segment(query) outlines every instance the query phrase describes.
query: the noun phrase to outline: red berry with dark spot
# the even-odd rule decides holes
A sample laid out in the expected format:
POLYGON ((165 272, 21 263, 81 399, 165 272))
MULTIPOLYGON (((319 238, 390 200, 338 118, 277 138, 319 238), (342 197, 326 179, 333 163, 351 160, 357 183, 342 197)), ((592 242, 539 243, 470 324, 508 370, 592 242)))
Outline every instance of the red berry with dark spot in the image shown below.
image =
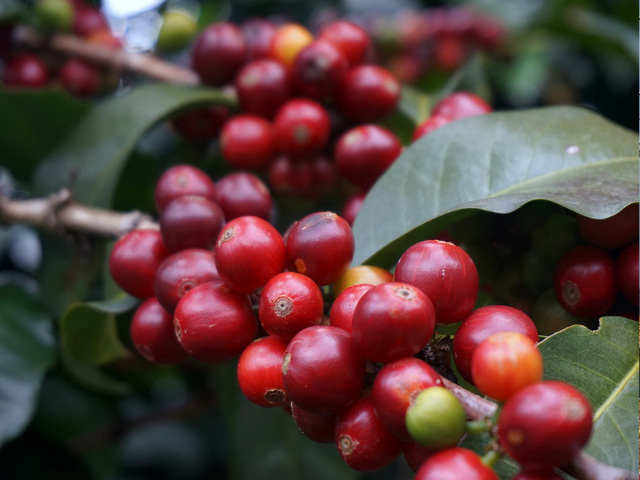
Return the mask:
POLYGON ((621 252, 616 261, 615 270, 617 287, 627 300, 638 306, 640 293, 639 280, 639 244, 637 242, 628 246, 621 252))
POLYGON ((483 463, 479 455, 470 450, 459 447, 454 447, 443 450, 436 453, 429 457, 420 467, 416 473, 414 480, 497 480, 500 479, 493 469, 483 463))
POLYGON ((451 119, 443 115, 432 115, 427 119, 419 125, 418 125, 413 133, 412 137, 412 141, 415 141, 433 131, 451 122, 451 119))
POLYGON ((290 100, 281 107, 274 118, 273 133, 276 149, 280 152, 295 157, 309 156, 320 152, 328 140, 331 126, 329 116, 326 110, 321 104, 309 99, 298 98, 290 100))
POLYGON ((269 221, 272 215, 273 201, 270 191, 266 184, 258 177, 252 173, 244 172, 233 172, 219 179, 216 184, 217 196, 217 202, 222 209, 227 221, 242 216, 255 216, 263 219, 269 221))
POLYGON ((255 170, 263 170, 267 168, 274 158, 274 138, 272 126, 268 121, 261 117, 254 115, 238 115, 227 122, 220 135, 220 147, 222 155, 228 164, 238 169, 255 170))
POLYGON ((290 403, 284 387, 282 371, 282 363, 287 343, 274 337, 267 336, 255 340, 244 349, 239 359, 237 369, 237 377, 239 386, 244 395, 252 402, 263 407, 280 407, 290 403))
POLYGON ((220 231, 226 223, 222 209, 215 203, 203 197, 195 196, 183 196, 173 199, 164 209, 160 218, 160 229, 164 243, 170 251, 174 252, 190 248, 212 249, 220 231))
POLYGON ((193 46, 191 60, 191 66, 205 84, 216 86, 221 86, 232 81, 237 72, 244 63, 247 55, 247 46, 241 30, 234 24, 227 22, 218 22, 207 27, 198 36, 193 46))
POLYGON ((186 139, 196 142, 204 142, 209 141, 217 137, 229 117, 230 112, 228 107, 219 105, 215 105, 207 108, 199 109, 182 114, 173 119, 173 125, 176 131, 186 139))
POLYGON ((59 73, 59 78, 62 86, 67 92, 80 97, 92 97, 99 91, 101 83, 101 76, 100 72, 96 66, 92 64, 76 58, 72 58, 64 62, 59 73))
POLYGON ((214 182, 205 172, 198 168, 190 165, 183 164, 171 167, 162 174, 156 183, 154 194, 157 211, 161 213, 168 204, 174 199, 181 196, 190 195, 200 196, 216 202, 216 187, 214 182))
POLYGON ((376 65, 361 65, 351 69, 343 78, 336 96, 336 101, 339 111, 350 120, 358 122, 376 122, 394 111, 399 100, 401 92, 400 84, 393 74, 384 68, 376 65))
POLYGON ((580 215, 577 216, 577 225, 581 236, 586 242, 605 249, 613 249, 623 247, 633 242, 638 239, 639 223, 639 206, 637 202, 626 207, 615 215, 604 219, 595 219, 580 215))
POLYGON ((338 48, 325 40, 316 40, 307 46, 298 53, 291 68, 291 76, 294 87, 302 94, 319 100, 332 96, 340 84, 342 78, 349 68, 348 61, 338 48))
POLYGON ((45 87, 49 82, 49 75, 47 67, 40 57, 34 54, 28 53, 22 53, 13 56, 5 64, 2 82, 5 87, 28 89, 37 89, 45 87))
POLYGON ((441 115, 451 120, 455 120, 467 117, 480 115, 492 112, 492 107, 482 98, 474 94, 467 92, 456 92, 446 97, 436 104, 431 113, 431 116, 441 115))
POLYGON ((365 59, 371 47, 371 40, 367 31, 357 24, 344 20, 338 20, 327 24, 321 30, 318 35, 318 39, 326 41, 332 44, 342 52, 351 67, 361 64, 365 59))
POLYGON ((318 443, 331 443, 335 442, 335 426, 337 415, 335 414, 312 413, 300 408, 296 403, 291 403, 292 416, 296 425, 303 434, 310 439, 318 443))
POLYGON ((349 332, 352 331, 353 314, 357 305, 360 300, 374 285, 370 284, 357 284, 344 289, 335 299, 331 307, 330 314, 330 325, 341 328, 349 332))
POLYGON ((234 82, 240 104, 247 113, 271 119, 279 109, 291 97, 291 87, 286 69, 276 61, 268 59, 258 59, 244 66, 237 75, 234 82))

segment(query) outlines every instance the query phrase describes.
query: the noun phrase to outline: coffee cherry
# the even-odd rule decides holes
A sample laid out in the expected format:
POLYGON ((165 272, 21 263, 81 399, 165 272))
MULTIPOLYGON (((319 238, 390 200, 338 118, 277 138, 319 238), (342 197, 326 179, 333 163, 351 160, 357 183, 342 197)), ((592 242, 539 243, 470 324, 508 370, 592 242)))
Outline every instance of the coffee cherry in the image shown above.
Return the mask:
POLYGON ((3 75, 2 82, 5 87, 25 89, 37 89, 45 87, 49 82, 49 75, 47 67, 40 57, 34 54, 28 53, 21 53, 13 56, 6 62, 3 75))
POLYGON ((425 362, 413 357, 405 357, 386 364, 377 373, 373 383, 371 396, 378 416, 387 429, 397 437, 406 441, 411 440, 405 421, 407 410, 420 392, 430 387, 443 385, 439 374, 425 362))
POLYGON ((159 32, 156 45, 159 50, 167 52, 175 52, 186 48, 197 31, 198 25, 195 19, 190 15, 178 10, 166 10, 162 16, 162 25, 159 32))
POLYGON ((490 336, 478 345, 473 355, 471 367, 473 382, 482 393, 499 401, 503 401, 524 387, 542 380, 543 370, 543 363, 542 356, 535 343, 529 337, 517 332, 498 332, 490 336))
POLYGON ((493 109, 486 101, 474 94, 467 92, 456 92, 443 99, 435 105, 431 113, 431 116, 441 115, 453 121, 458 119, 490 113, 493 109))
POLYGON ((290 340, 297 333, 307 327, 320 324, 322 320, 324 309, 323 297, 320 288, 307 276, 293 272, 283 272, 270 279, 263 288, 259 303, 259 320, 267 333, 283 340, 290 340))
POLYGON ((341 456, 350 467, 359 471, 371 471, 379 469, 388 464, 402 452, 402 443, 387 430, 377 416, 371 398, 364 397, 359 400, 338 416, 335 429, 336 443, 341 456))
POLYGON ((265 170, 272 161, 274 156, 274 139, 271 124, 263 118, 253 115, 238 115, 227 122, 223 128, 220 137, 220 147, 222 155, 228 164, 238 169, 255 170, 265 170))
POLYGON ((292 416, 299 430, 307 437, 317 443, 331 443, 335 442, 335 427, 337 415, 333 414, 314 413, 304 410, 294 403, 291 403, 292 416))
POLYGON ((613 249, 623 247, 638 239, 639 221, 639 207, 638 203, 633 203, 611 217, 604 219, 595 219, 577 214, 577 225, 581 236, 586 242, 604 249, 613 249))
POLYGON ((289 403, 284 386, 282 372, 282 363, 287 343, 274 337, 267 336, 255 340, 244 349, 239 359, 237 369, 237 377, 239 386, 244 395, 252 402, 263 407, 280 407, 289 403))
POLYGON ((222 209, 227 221, 242 216, 255 216, 263 219, 269 221, 272 216, 273 202, 269 189, 261 179, 252 173, 244 172, 234 172, 220 178, 216 183, 217 197, 217 202, 222 209))
POLYGON ((338 279, 348 268, 352 260, 354 248, 354 238, 350 227, 344 219, 331 212, 317 212, 306 216, 291 227, 287 241, 287 264, 290 270, 307 275, 316 282, 319 286, 328 285, 338 279))
POLYGON ((616 283, 618 288, 625 298, 638 307, 640 294, 639 287, 639 244, 637 242, 628 246, 621 252, 616 261, 615 267, 616 283))
POLYGON ((419 125, 417 126, 412 135, 412 141, 415 141, 433 131, 451 122, 451 119, 443 115, 432 115, 419 125))
POLYGON ((154 281, 157 269, 169 253, 163 242, 159 231, 147 229, 132 230, 120 238, 114 245, 109 258, 109 269, 112 277, 116 284, 126 292, 133 296, 144 299, 154 296, 154 281))
POLYGON ((483 464, 481 458, 475 453, 470 450, 458 447, 443 450, 434 454, 430 457, 421 465, 416 474, 413 480, 498 480, 499 478, 495 471, 483 464))
POLYGON ((478 345, 494 333, 503 332, 518 332, 530 338, 536 344, 538 340, 538 332, 534 323, 525 313, 513 307, 500 305, 491 305, 475 309, 460 325, 453 339, 453 349, 455 365, 462 376, 469 382, 473 381, 471 370, 473 356, 478 345))
POLYGON ((160 218, 160 229, 164 243, 170 251, 174 252, 190 248, 213 249, 218 235, 225 224, 225 219, 222 209, 214 202, 199 196, 182 196, 174 199, 165 206, 160 218))
POLYGON ((348 222, 350 226, 354 226, 353 225, 363 203, 367 193, 361 192, 363 193, 357 193, 348 198, 345 202, 342 209, 340 215, 348 222))
POLYGON ((407 463, 415 473, 426 460, 428 458, 438 451, 437 450, 426 447, 414 441, 407 441, 403 443, 403 455, 407 463))
POLYGON ((182 114, 173 119, 173 126, 178 133, 185 138, 194 142, 205 142, 216 138, 229 118, 230 112, 228 107, 219 105, 199 109, 182 114))
POLYGON ((433 306, 429 298, 417 288, 404 283, 392 282, 376 286, 367 292, 359 301, 353 315, 352 331, 353 339, 368 360, 385 363, 418 353, 429 341, 433 335, 435 327, 435 314, 433 306))
POLYGON ((298 98, 288 101, 278 111, 274 119, 273 133, 276 149, 280 152, 297 158, 312 155, 320 152, 329 138, 330 128, 329 116, 326 110, 321 104, 309 99, 298 98))
POLYGON ((426 240, 413 245, 403 253, 397 264, 394 276, 395 281, 411 284, 419 288, 432 300, 436 315, 436 323, 441 324, 455 323, 462 320, 470 313, 474 306, 477 298, 479 287, 479 280, 476 267, 470 256, 461 248, 454 244, 437 240, 426 240))
POLYGON ((109 27, 105 27, 93 31, 86 36, 86 42, 93 45, 98 45, 109 48, 115 50, 119 50, 123 48, 123 44, 122 40, 118 37, 111 31, 109 27))
POLYGON ((276 61, 268 59, 259 59, 245 65, 236 76, 234 83, 237 91, 238 99, 243 109, 247 113, 271 119, 279 109, 291 97, 291 87, 286 69, 276 61))
POLYGON ((562 480, 562 478, 554 472, 550 467, 546 469, 528 469, 520 471, 512 480, 562 480))
POLYGON ((355 345, 349 333, 337 327, 319 325, 309 327, 297 333, 288 345, 282 367, 285 387, 293 403, 312 413, 336 414, 357 400, 360 395, 364 381, 366 362, 355 345))
POLYGON ((45 30, 66 32, 71 30, 74 20, 74 9, 69 0, 36 0, 33 6, 33 12, 36 20, 41 28, 45 30))
POLYGON ((263 286, 273 277, 285 269, 286 253, 284 242, 279 232, 270 224, 261 218, 250 216, 244 216, 229 221, 219 235, 214 250, 215 260, 219 275, 233 290, 242 293, 250 293, 263 286))
POLYGON ((352 326, 353 314, 358 302, 367 291, 375 286, 371 284, 358 284, 346 288, 336 297, 331 307, 330 314, 330 325, 341 328, 352 333, 352 326))
POLYGON ((184 164, 171 167, 162 174, 156 183, 155 187, 154 196, 157 210, 161 213, 168 204, 174 199, 181 196, 190 195, 200 196, 216 202, 216 186, 212 179, 203 171, 196 167, 184 164))
POLYGON ((234 24, 227 22, 219 22, 210 25, 201 32, 193 45, 191 59, 191 66, 198 75, 203 83, 214 86, 221 86, 232 81, 236 73, 246 60, 247 48, 245 40, 241 30, 234 24))
POLYGON ((389 114, 395 109, 400 97, 401 89, 399 82, 389 71, 382 67, 375 65, 361 65, 351 69, 343 78, 336 96, 336 102, 340 113, 349 119, 358 122, 376 122, 389 114))
POLYGON ((283 65, 288 69, 291 67, 296 57, 301 50, 313 41, 313 36, 306 28, 299 24, 295 23, 288 23, 277 28, 272 37, 267 52, 267 56, 283 65))
POLYGON ((101 84, 101 76, 98 68, 94 65, 76 58, 72 58, 64 62, 59 73, 59 78, 62 86, 67 92, 80 97, 92 97, 98 92, 101 84))
POLYGON ((567 465, 586 444, 590 436, 592 428, 592 411, 588 401, 574 386, 558 381, 543 381, 526 387, 512 396, 505 402, 500 414, 498 430, 500 444, 506 453, 526 468, 531 467, 561 467, 567 465))
POLYGON ((268 176, 269 185, 276 194, 284 196, 304 197, 306 193, 311 191, 314 181, 314 176, 313 165, 311 161, 304 159, 294 159, 286 155, 280 155, 276 159, 269 167, 268 176))
POLYGON ((72 29, 74 34, 81 37, 86 37, 96 31, 109 28, 108 23, 104 15, 98 8, 88 4, 84 4, 79 8, 75 8, 72 29))
POLYGON ((563 255, 556 268, 554 283, 556 294, 561 305, 572 314, 587 319, 596 318, 604 314, 612 308, 617 296, 615 281, 614 261, 606 251, 592 245, 583 245, 573 248, 563 255))
POLYGON ((393 281, 393 275, 390 271, 380 267, 367 265, 359 265, 348 269, 340 278, 333 283, 333 289, 334 295, 339 295, 342 291, 351 286, 359 284, 365 284, 378 285, 393 281))
POLYGON ((348 70, 348 61, 338 48, 326 41, 322 40, 316 40, 308 45, 299 52, 294 61, 291 68, 291 75, 293 86, 302 94, 320 100, 332 96, 340 84, 342 78, 348 70))
POLYGON ((137 351, 148 361, 161 364, 176 364, 189 357, 176 338, 172 315, 161 306, 155 297, 150 297, 137 307, 130 326, 131 339, 137 351))
POLYGON ((187 249, 175 253, 167 257, 159 266, 155 276, 154 287, 156 297, 162 306, 168 311, 172 313, 180 300, 188 291, 198 285, 212 281, 220 280, 215 263, 213 252, 209 250, 199 249, 187 249))
POLYGON ((240 26, 246 42, 248 59, 254 60, 267 57, 270 43, 277 27, 271 21, 257 17, 245 20, 240 26))
POLYGON ((326 24, 320 31, 317 38, 326 41, 338 48, 347 60, 350 68, 363 63, 371 47, 371 40, 366 30, 354 23, 344 20, 338 20, 326 24))

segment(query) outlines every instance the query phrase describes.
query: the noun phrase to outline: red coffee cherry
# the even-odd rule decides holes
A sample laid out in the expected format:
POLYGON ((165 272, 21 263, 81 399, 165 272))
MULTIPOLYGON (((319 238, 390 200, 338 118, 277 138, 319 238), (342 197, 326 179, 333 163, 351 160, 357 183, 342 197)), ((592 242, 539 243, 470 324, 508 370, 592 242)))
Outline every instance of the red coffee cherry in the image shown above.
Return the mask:
POLYGON ((266 57, 268 53, 269 46, 277 27, 270 21, 259 17, 255 17, 244 21, 240 26, 246 42, 248 58, 250 60, 254 60, 266 57))
POLYGON ((378 372, 374 380, 371 395, 378 417, 389 431, 397 437, 405 441, 409 441, 410 437, 406 427, 405 418, 407 410, 416 396, 423 390, 430 387, 443 385, 440 375, 431 367, 423 361, 413 357, 405 357, 386 364, 378 372))
POLYGON ((640 294, 639 279, 639 244, 637 242, 628 246, 621 252, 616 261, 615 267, 616 283, 618 288, 625 298, 638 307, 640 294))
POLYGON ((302 49, 313 41, 313 36, 306 28, 299 24, 295 23, 287 23, 277 28, 272 37, 267 50, 267 56, 285 66, 289 70, 298 54, 302 49))
POLYGON ((263 118, 253 115, 238 115, 227 122, 223 128, 220 137, 220 147, 222 155, 228 164, 238 169, 255 170, 262 170, 267 168, 274 158, 274 138, 271 124, 263 118))
POLYGON ((81 97, 91 97, 97 94, 100 88, 101 82, 101 76, 100 72, 96 66, 92 64, 76 58, 72 58, 64 62, 59 73, 59 77, 62 87, 71 94, 81 97))
POLYGON ((563 307, 572 314, 585 319, 593 319, 605 314, 613 307, 617 297, 614 262, 610 254, 604 250, 590 245, 581 245, 570 250, 562 256, 556 268, 554 286, 558 300, 563 307))
POLYGON ((105 47, 115 50, 119 50, 123 48, 123 44, 122 40, 118 37, 114 35, 109 27, 97 29, 93 31, 85 37, 87 43, 95 45, 99 45, 105 47))
POLYGON ((562 478, 558 475, 550 468, 546 469, 529 469, 523 470, 514 476, 512 480, 562 480, 562 478))
POLYGON ((348 222, 352 227, 360 210, 366 196, 366 192, 361 192, 353 195, 346 200, 341 211, 340 215, 348 222))
POLYGON ((214 202, 199 196, 183 196, 173 199, 164 209, 160 218, 160 229, 164 243, 170 251, 174 252, 190 248, 213 249, 215 242, 220 231, 226 223, 222 209, 214 202))
POLYGON ((148 361, 160 364, 176 364, 189 357, 176 338, 172 315, 161 306, 155 297, 150 297, 137 307, 130 326, 131 339, 137 351, 148 361))
POLYGON ((419 125, 415 129, 412 136, 412 141, 415 141, 433 131, 451 122, 451 119, 443 115, 432 115, 419 125))
POLYGON ((285 391, 282 373, 282 363, 287 343, 274 337, 267 336, 255 340, 246 347, 240 356, 237 368, 237 377, 239 386, 244 395, 252 402, 263 407, 282 407, 290 402, 285 391))
POLYGON ((441 115, 451 120, 455 120, 467 117, 480 115, 492 112, 492 107, 486 101, 474 94, 467 92, 456 92, 443 99, 435 105, 431 113, 431 116, 441 115))
POLYGON ((272 215, 273 201, 270 191, 264 182, 254 174, 246 172, 234 172, 220 178, 216 183, 217 197, 217 202, 222 209, 227 221, 242 216, 255 216, 263 219, 269 221, 272 215))
POLYGON ((403 454, 407 463, 415 473, 425 461, 438 450, 426 447, 414 441, 408 441, 403 443, 403 454))
POLYGON ((259 307, 259 319, 264 329, 267 333, 283 340, 290 340, 297 333, 307 327, 320 324, 323 318, 324 308, 323 296, 319 287, 307 276, 293 272, 283 272, 270 279, 264 287, 260 296, 259 307))
POLYGON ((503 401, 524 387, 542 380, 543 372, 543 361, 542 356, 535 343, 529 337, 517 332, 499 332, 493 334, 478 345, 473 355, 471 367, 473 382, 478 389, 484 394, 499 401, 503 401))
POLYGON ((100 10, 92 5, 84 4, 79 8, 74 8, 73 29, 74 34, 81 37, 86 37, 94 32, 102 29, 109 28, 106 18, 100 10))
POLYGON ((330 314, 330 325, 341 328, 351 333, 352 329, 353 314, 358 303, 364 294, 375 286, 371 284, 357 284, 344 289, 335 299, 331 307, 330 314))
POLYGON ((282 367, 285 387, 293 403, 312 413, 336 414, 358 399, 360 395, 364 380, 366 363, 354 343, 349 333, 336 327, 319 325, 309 327, 297 333, 288 345, 282 367))
POLYGON ((411 284, 422 290, 431 300, 435 309, 437 324, 444 324, 456 323, 462 320, 470 313, 474 306, 477 298, 479 287, 479 281, 476 267, 472 259, 463 249, 452 243, 436 240, 427 240, 415 244, 405 251, 398 261, 394 276, 395 281, 411 284))
POLYGON ((185 138, 194 142, 205 142, 216 138, 229 118, 230 112, 228 107, 219 105, 199 109, 182 114, 173 119, 172 125, 178 133, 185 138))
POLYGON ((214 182, 205 172, 198 168, 190 165, 183 164, 171 167, 162 174, 156 183, 154 193, 156 208, 160 214, 169 202, 174 199, 181 196, 190 195, 200 196, 216 202, 216 187, 214 182))
POLYGON ((284 270, 286 261, 286 252, 284 242, 279 232, 268 222, 258 217, 244 216, 229 221, 219 235, 214 250, 215 260, 219 275, 233 290, 242 293, 250 293, 263 286, 273 277, 284 270))
POLYGON ((368 190, 399 156, 402 151, 402 145, 396 135, 391 131, 377 125, 362 125, 345 132, 336 143, 334 157, 339 172, 347 179, 364 190, 368 190))
POLYGON ((314 176, 313 165, 311 161, 304 159, 294 159, 286 155, 280 155, 276 159, 269 167, 268 176, 269 185, 276 194, 286 196, 302 197, 312 190, 314 180, 314 176))
POLYGON ((573 458, 586 444, 592 431, 592 412, 589 402, 580 391, 568 384, 557 381, 544 381, 526 387, 509 398, 503 405, 498 424, 499 443, 506 453, 526 468, 533 467, 561 467, 568 464, 573 458))
POLYGON ((316 154, 321 151, 328 139, 331 127, 329 116, 326 110, 321 104, 309 99, 298 98, 290 100, 279 109, 274 119, 273 130, 273 136, 277 151, 295 157, 301 157, 316 154))
POLYGON ((344 20, 337 20, 327 24, 319 31, 318 38, 328 42, 332 44, 340 50, 347 60, 350 67, 356 66, 363 62, 371 47, 371 40, 369 35, 365 29, 354 23, 344 20))
POLYGON ((295 58, 291 70, 292 83, 297 90, 304 95, 320 100, 332 96, 340 84, 342 78, 349 68, 347 59, 338 48, 324 40, 316 40, 301 50, 295 58))
POLYGON ((452 72, 458 68, 463 64, 466 55, 464 41, 458 35, 452 34, 443 34, 435 38, 435 45, 433 53, 433 62, 436 67, 447 72, 452 72))
POLYGON ((291 403, 292 416, 299 430, 308 438, 318 443, 331 443, 335 442, 335 427, 337 415, 333 414, 312 413, 301 408, 294 403, 291 403))
POLYGON ((453 339, 453 346, 454 360, 457 368, 461 375, 469 382, 473 381, 471 370, 472 359, 478 345, 494 333, 509 331, 521 333, 531 339, 535 344, 538 340, 538 332, 535 324, 532 319, 523 312, 513 307, 500 305, 491 305, 475 309, 460 325, 453 339))
POLYGON ((209 250, 199 249, 187 249, 175 253, 167 257, 160 265, 156 273, 154 285, 155 295, 162 306, 168 311, 172 313, 180 300, 188 291, 198 285, 212 281, 220 280, 215 263, 213 252, 209 250))
POLYGON ((388 464, 402 452, 402 443, 387 430, 376 414, 371 398, 366 397, 359 400, 338 416, 335 429, 336 443, 341 456, 350 467, 359 471, 371 471, 379 469, 388 464))
POLYGON ((639 207, 638 203, 633 203, 611 217, 604 219, 595 219, 577 214, 577 225, 581 236, 586 242, 605 249, 613 249, 623 247, 633 242, 638 239, 639 221, 639 207))
POLYGON ((227 22, 218 22, 207 27, 198 36, 192 48, 191 65, 203 83, 214 86, 221 86, 232 81, 236 73, 246 60, 247 48, 245 40, 241 30, 234 24, 227 22))
POLYGON ((470 450, 458 447, 443 450, 436 453, 431 456, 421 465, 416 474, 414 480, 498 480, 499 478, 495 471, 483 464, 481 458, 475 453, 470 450))
POLYGON ((156 230, 139 229, 131 231, 120 238, 114 245, 109 258, 109 269, 112 277, 116 284, 126 292, 133 296, 144 299, 154 296, 154 281, 157 269, 169 253, 162 240, 160 232, 156 230))
POLYGON ((306 275, 315 281, 319 286, 328 285, 338 279, 348 268, 352 260, 354 248, 354 237, 350 227, 345 220, 332 212, 317 212, 306 216, 291 227, 288 235, 286 248, 287 254, 287 265, 293 271, 306 275))
POLYGON ((47 67, 40 57, 34 54, 28 53, 21 53, 13 56, 6 62, 2 79, 2 83, 5 87, 27 89, 37 89, 45 87, 49 82, 49 75, 47 67))
POLYGON ((435 329, 435 314, 433 306, 429 298, 417 288, 404 283, 392 282, 376 286, 367 292, 358 303, 353 315, 352 332, 354 341, 366 358, 375 362, 387 363, 400 358, 416 354, 430 341, 435 329))
POLYGON ((291 97, 291 89, 287 72, 283 66, 274 60, 263 58, 249 63, 242 68, 236 76, 234 83, 237 91, 238 99, 244 111, 250 114, 261 116, 267 118, 272 118, 279 109, 291 97))
POLYGON ((343 78, 339 89, 336 95, 336 102, 340 113, 352 121, 361 122, 376 122, 389 114, 395 109, 400 97, 401 87, 398 81, 391 72, 382 67, 375 65, 361 65, 351 69, 343 78))

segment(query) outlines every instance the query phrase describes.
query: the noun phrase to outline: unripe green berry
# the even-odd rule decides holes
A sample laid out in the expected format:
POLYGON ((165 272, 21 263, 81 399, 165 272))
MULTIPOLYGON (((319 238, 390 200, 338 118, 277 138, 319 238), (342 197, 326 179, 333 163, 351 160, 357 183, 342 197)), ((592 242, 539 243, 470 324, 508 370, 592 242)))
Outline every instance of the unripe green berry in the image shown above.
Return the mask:
POLYGON ((39 27, 45 30, 58 31, 70 31, 72 27, 74 19, 74 10, 70 0, 37 0, 34 6, 34 11, 39 27))
POLYGON ((197 31, 197 23, 192 17, 184 13, 177 11, 167 11, 163 16, 163 23, 159 33, 157 44, 158 48, 165 51, 175 51, 180 50, 186 47, 197 31))
POLYGON ((454 446, 460 441, 466 430, 466 417, 462 406, 456 397, 446 387, 434 386, 424 390, 417 395, 412 404, 407 410, 405 419, 408 432, 415 441, 430 448, 445 448, 454 446))

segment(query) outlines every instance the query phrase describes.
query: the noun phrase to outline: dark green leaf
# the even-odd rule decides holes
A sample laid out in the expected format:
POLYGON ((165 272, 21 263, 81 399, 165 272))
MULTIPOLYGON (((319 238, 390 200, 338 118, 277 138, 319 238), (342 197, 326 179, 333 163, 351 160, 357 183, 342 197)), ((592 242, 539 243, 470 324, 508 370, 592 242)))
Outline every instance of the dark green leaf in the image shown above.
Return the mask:
POLYGON ((629 204, 638 201, 637 135, 610 122, 588 110, 572 107, 551 107, 513 112, 497 113, 458 120, 430 133, 410 146, 374 186, 368 195, 353 226, 357 244, 353 264, 369 263, 390 267, 404 251, 415 242, 435 235, 454 222, 479 209, 500 213, 510 212, 530 201, 539 199, 551 201, 588 216, 603 218, 614 214, 629 204))
POLYGON ((33 297, 17 287, 7 285, 0 287, 0 361, 0 437, 0 445, 17 436, 29 422, 36 406, 38 397, 45 372, 53 363, 55 345, 51 320, 41 309, 33 297))
POLYGON ((594 431, 585 452, 605 463, 634 472, 638 472, 638 394, 639 390, 638 375, 638 322, 620 317, 601 318, 600 329, 593 331, 581 326, 573 326, 549 337, 538 345, 544 357, 545 379, 558 379, 572 384, 585 394, 592 406, 594 413, 594 431))
POLYGON ((123 95, 103 101, 92 110, 36 172, 34 183, 41 194, 46 194, 68 185, 72 179, 75 199, 82 203, 108 208, 120 174, 131 152, 145 132, 164 118, 184 109, 216 103, 231 103, 230 98, 215 90, 158 83, 138 87, 123 95))

